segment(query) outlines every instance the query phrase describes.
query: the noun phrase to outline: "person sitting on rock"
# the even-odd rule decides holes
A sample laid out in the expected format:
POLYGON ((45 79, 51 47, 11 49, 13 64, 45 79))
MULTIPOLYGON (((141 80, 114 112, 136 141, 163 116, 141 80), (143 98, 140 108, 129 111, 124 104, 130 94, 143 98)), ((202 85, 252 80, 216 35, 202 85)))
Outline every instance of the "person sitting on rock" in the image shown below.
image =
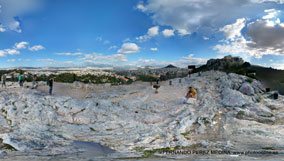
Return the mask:
POLYGON ((197 92, 195 88, 191 87, 189 87, 189 89, 184 99, 183 103, 192 104, 194 104, 196 99, 197 99, 197 92))
POLYGON ((197 92, 195 88, 191 87, 189 87, 189 90, 186 96, 187 99, 191 98, 195 98, 196 100, 197 96, 197 92))

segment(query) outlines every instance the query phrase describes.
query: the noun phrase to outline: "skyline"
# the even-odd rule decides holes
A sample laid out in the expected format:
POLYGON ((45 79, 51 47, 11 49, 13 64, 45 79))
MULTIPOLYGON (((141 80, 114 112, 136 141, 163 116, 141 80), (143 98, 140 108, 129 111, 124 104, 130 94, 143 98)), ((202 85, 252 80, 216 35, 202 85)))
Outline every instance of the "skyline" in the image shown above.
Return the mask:
POLYGON ((0 0, 0 68, 17 67, 21 66, 32 67, 44 67, 48 66, 57 67, 64 66, 68 67, 87 66, 164 66, 170 64, 182 67, 190 64, 194 65, 203 64, 210 58, 220 58, 226 55, 239 56, 253 64, 280 69, 284 69, 284 43, 283 0, 245 0, 241 1, 225 0, 206 0, 202 1, 190 0, 127 0, 121 1, 109 0, 99 1, 85 0, 81 1, 75 0, 57 0, 53 1, 47 0, 0 0))

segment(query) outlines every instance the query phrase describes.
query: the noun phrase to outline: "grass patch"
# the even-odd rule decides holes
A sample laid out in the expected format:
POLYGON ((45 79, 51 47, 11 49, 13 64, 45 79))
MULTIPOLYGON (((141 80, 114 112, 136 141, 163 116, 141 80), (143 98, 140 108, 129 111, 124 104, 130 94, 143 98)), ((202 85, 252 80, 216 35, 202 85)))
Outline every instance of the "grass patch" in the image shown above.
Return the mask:
POLYGON ((252 78, 248 78, 247 80, 246 78, 246 82, 251 83, 249 84, 253 83, 253 79, 252 78))
POLYGON ((245 114, 245 112, 241 110, 241 111, 238 112, 236 116, 236 118, 240 119, 244 118, 245 114))
POLYGON ((145 147, 136 147, 132 150, 135 150, 137 152, 143 152, 145 149, 145 147))

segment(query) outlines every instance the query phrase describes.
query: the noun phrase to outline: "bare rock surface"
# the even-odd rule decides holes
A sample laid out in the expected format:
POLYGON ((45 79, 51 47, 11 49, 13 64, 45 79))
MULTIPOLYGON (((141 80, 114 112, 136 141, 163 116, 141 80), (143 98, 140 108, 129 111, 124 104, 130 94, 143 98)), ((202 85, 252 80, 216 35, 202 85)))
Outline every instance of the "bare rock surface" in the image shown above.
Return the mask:
MULTIPOLYGON (((263 93, 264 89, 255 79, 252 83, 246 82, 247 78, 243 76, 214 71, 208 71, 200 75, 194 74, 189 78, 183 78, 181 84, 178 79, 172 80, 172 86, 167 82, 162 82, 158 94, 155 94, 154 90, 148 83, 136 82, 130 85, 116 86, 93 87, 93 92, 84 98, 76 99, 68 96, 67 92, 65 96, 56 94, 52 96, 47 95, 40 91, 23 88, 10 87, 0 91, 0 138, 2 138, 2 144, 8 145, 21 152, 45 152, 49 154, 59 154, 70 151, 67 147, 75 141, 96 142, 120 152, 133 152, 136 148, 153 149, 178 146, 187 147, 198 145, 202 148, 242 150, 256 150, 268 148, 279 150, 284 150, 284 97, 280 95, 277 100, 270 99, 267 94, 263 93), (189 86, 196 88, 199 96, 194 104, 183 104, 182 99, 186 93, 189 86), (248 93, 242 89, 248 87, 248 93)), ((67 89, 75 85, 66 85, 67 89)), ((78 90, 77 86, 73 93, 78 90)))

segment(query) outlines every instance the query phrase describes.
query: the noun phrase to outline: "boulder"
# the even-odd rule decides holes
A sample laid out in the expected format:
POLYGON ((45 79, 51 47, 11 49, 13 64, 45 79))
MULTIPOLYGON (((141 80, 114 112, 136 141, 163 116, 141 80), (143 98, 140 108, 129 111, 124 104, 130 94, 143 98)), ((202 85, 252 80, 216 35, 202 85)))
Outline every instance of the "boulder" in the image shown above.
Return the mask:
POLYGON ((241 92, 246 95, 251 96, 253 96, 255 93, 254 89, 251 85, 251 84, 246 82, 242 84, 239 90, 241 92))
POLYGON ((250 100, 244 96, 241 92, 235 90, 229 89, 231 88, 227 88, 223 90, 222 95, 222 103, 224 106, 231 107, 241 107, 247 104, 251 103, 251 100, 250 100))

